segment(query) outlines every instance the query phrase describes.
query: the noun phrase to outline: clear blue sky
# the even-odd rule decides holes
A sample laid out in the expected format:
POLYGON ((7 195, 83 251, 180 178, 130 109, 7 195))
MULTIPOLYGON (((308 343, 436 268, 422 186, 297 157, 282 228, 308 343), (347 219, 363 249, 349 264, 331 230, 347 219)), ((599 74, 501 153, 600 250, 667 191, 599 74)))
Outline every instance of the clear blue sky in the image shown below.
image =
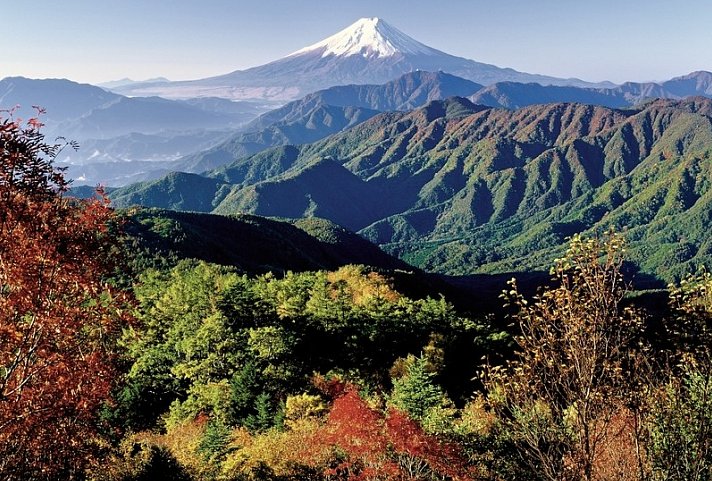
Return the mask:
POLYGON ((397 0, 201 0, 0 0, 3 38, 0 44, 0 77, 19 75, 36 78, 61 77, 84 82, 98 82, 127 77, 138 79, 162 76, 175 80, 207 77, 266 63, 330 35, 361 17, 378 16, 425 44, 448 53, 522 71, 594 81, 662 80, 697 70, 712 70, 712 1, 708 0, 397 0))

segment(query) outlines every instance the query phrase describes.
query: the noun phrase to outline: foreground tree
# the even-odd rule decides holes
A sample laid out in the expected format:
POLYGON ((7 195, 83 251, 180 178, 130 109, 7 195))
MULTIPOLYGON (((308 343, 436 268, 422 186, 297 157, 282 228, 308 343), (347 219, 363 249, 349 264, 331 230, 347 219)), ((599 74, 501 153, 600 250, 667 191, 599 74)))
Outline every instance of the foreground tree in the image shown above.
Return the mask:
POLYGON ((24 127, 11 120, 0 122, 0 479, 70 479, 84 469, 96 447, 97 412, 112 388, 111 347, 120 314, 118 302, 103 280, 112 268, 108 262, 112 244, 111 227, 114 217, 104 198, 81 202, 63 196, 68 184, 61 171, 53 167, 52 162, 62 145, 48 145, 40 131, 41 123, 32 118, 24 127))
MULTIPOLYGON (((530 303, 522 297, 514 284, 507 296, 515 311, 514 318, 521 328, 521 335, 516 339, 519 349, 516 359, 503 369, 492 369, 489 374, 490 399, 494 403, 525 463, 544 480, 596 480, 596 460, 612 436, 626 435, 612 427, 622 415, 628 416, 634 387, 635 352, 642 322, 636 312, 621 305, 626 289, 621 271, 623 246, 620 236, 611 235, 604 241, 574 237, 564 258, 558 260, 553 270, 557 287, 545 291, 530 303)), ((627 444, 634 446, 636 439, 629 439, 627 444)))

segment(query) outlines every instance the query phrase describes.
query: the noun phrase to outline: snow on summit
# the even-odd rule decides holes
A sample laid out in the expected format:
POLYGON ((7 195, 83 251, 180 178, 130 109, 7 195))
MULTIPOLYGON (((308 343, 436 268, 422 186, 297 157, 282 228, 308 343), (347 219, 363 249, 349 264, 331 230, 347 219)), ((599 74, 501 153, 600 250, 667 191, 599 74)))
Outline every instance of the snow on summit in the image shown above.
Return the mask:
POLYGON ((332 55, 344 57, 359 55, 369 58, 389 57, 399 53, 415 55, 433 55, 439 52, 415 40, 378 17, 360 19, 345 29, 319 42, 290 54, 289 57, 320 51, 323 58, 332 55))

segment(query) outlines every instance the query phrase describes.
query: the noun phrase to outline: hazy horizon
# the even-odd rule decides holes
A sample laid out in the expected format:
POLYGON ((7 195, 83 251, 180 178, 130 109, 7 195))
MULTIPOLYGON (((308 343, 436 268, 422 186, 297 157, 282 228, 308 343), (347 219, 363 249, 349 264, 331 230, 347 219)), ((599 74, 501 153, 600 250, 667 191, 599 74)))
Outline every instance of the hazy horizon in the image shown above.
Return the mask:
POLYGON ((532 2, 479 0, 474 1, 456 0, 437 7, 423 0, 405 2, 365 0, 356 4, 335 2, 325 5, 313 0, 282 2, 274 0, 236 2, 216 0, 205 3, 127 0, 122 2, 69 0, 62 3, 40 0, 29 3, 17 3, 7 12, 6 38, 14 39, 0 66, 0 77, 17 76, 36 78, 67 78, 78 82, 99 83, 126 78, 137 80, 159 77, 180 80, 203 78, 268 63, 337 32, 362 17, 380 17, 422 43, 451 54, 525 72, 598 82, 608 80, 613 82, 662 80, 700 70, 712 70, 712 60, 707 23, 712 16, 712 5, 700 0, 685 2, 684 8, 662 0, 619 2, 604 0, 589 4, 559 0, 532 2))

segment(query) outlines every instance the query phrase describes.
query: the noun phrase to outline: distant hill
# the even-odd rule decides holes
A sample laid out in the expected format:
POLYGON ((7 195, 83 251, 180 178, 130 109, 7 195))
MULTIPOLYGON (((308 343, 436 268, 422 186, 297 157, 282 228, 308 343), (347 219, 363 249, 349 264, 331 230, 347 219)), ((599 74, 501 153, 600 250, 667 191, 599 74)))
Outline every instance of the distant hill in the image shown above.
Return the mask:
POLYGON ((122 98, 121 96, 90 84, 81 84, 64 79, 30 79, 22 77, 6 77, 0 81, 0 108, 8 109, 20 104, 22 110, 16 115, 26 119, 35 114, 32 108, 33 104, 46 108, 46 113, 43 117, 49 128, 54 129, 58 123, 69 119, 76 119, 97 108, 122 98))
POLYGON ((698 71, 689 74, 671 79, 662 83, 663 89, 679 97, 684 97, 694 95, 712 96, 712 72, 702 71, 698 71))
POLYGON ((20 104, 20 109, 13 113, 15 118, 27 119, 38 114, 31 106, 36 105, 46 109, 40 120, 44 123, 43 131, 50 140, 60 136, 79 142, 79 150, 64 149, 57 160, 69 167, 68 174, 76 183, 122 185, 146 178, 157 178, 172 170, 166 164, 182 157, 211 147, 233 134, 236 128, 244 124, 269 108, 264 102, 234 102, 218 98, 191 99, 176 101, 159 98, 128 98, 91 85, 78 83, 63 79, 29 79, 21 77, 8 77, 0 81, 0 110, 9 110, 20 104))
POLYGON ((240 117, 220 112, 210 112, 183 102, 177 102, 156 97, 148 98, 133 98, 121 97, 95 108, 75 119, 64 121, 57 126, 57 130, 64 132, 66 136, 79 138, 102 139, 120 136, 135 132, 145 134, 152 134, 169 131, 216 130, 240 125, 240 117))
POLYGON ((168 207, 177 210, 208 212, 217 206, 217 199, 221 199, 229 190, 229 185, 219 180, 188 173, 173 172, 158 180, 134 184, 112 191, 112 198, 114 205, 121 206, 140 205, 158 207, 168 207))
MULTIPOLYGON (((627 231, 631 239, 631 257, 644 272, 670 280, 712 259, 706 228, 710 228, 709 183, 712 154, 712 99, 656 100, 634 109, 617 110, 596 106, 564 103, 533 106, 513 111, 487 108, 457 98, 434 102, 414 111, 381 114, 351 129, 313 144, 269 150, 226 166, 209 174, 221 193, 200 202, 218 212, 246 212, 295 217, 319 215, 341 223, 419 267, 444 273, 503 272, 544 267, 558 254, 567 236, 577 232, 597 232, 613 226, 627 231)), ((118 205, 127 201, 121 189, 115 193, 118 205)), ((182 185, 181 196, 201 190, 182 185)), ((156 184, 144 184, 141 189, 150 193, 156 184)))
POLYGON ((454 96, 466 97, 482 89, 482 85, 443 72, 416 71, 406 73, 394 79, 381 84, 360 85, 356 84, 336 86, 309 94, 300 99, 261 115, 246 125, 245 130, 253 131, 270 126, 278 122, 293 122, 304 116, 304 112, 309 111, 313 106, 322 104, 340 107, 351 107, 382 111, 408 110, 422 106, 433 100, 441 100, 454 96))
POLYGON ((636 102, 625 98, 623 92, 615 89, 587 89, 575 87, 559 86, 544 86, 532 83, 527 84, 511 82, 500 82, 484 88, 468 97, 473 103, 495 107, 510 109, 516 109, 539 104, 570 102, 597 105, 613 108, 625 108, 636 102))
POLYGON ((308 106, 291 120, 278 121, 259 130, 236 134, 209 149, 186 156, 171 165, 174 170, 190 172, 202 172, 219 167, 240 158, 244 158, 274 146, 315 142, 358 124, 378 114, 379 111, 355 107, 341 107, 319 103, 308 106))
POLYGON ((614 88, 583 88, 567 86, 547 86, 531 83, 500 82, 483 88, 467 98, 475 103, 495 107, 515 109, 537 104, 564 102, 576 102, 615 108, 631 107, 647 100, 659 98, 678 99, 694 96, 712 97, 712 72, 699 71, 659 83, 645 83, 627 82, 614 88))
POLYGON ((265 110, 252 103, 241 102, 237 103, 221 99, 197 99, 182 101, 175 101, 158 98, 128 98, 89 84, 82 84, 63 79, 30 79, 22 77, 8 77, 0 80, 0 108, 8 109, 20 104, 21 110, 14 115, 24 119, 36 114, 32 106, 37 105, 45 109, 42 119, 49 133, 56 133, 79 140, 90 139, 103 139, 133 133, 149 134, 174 130, 224 129, 247 122, 265 110))

